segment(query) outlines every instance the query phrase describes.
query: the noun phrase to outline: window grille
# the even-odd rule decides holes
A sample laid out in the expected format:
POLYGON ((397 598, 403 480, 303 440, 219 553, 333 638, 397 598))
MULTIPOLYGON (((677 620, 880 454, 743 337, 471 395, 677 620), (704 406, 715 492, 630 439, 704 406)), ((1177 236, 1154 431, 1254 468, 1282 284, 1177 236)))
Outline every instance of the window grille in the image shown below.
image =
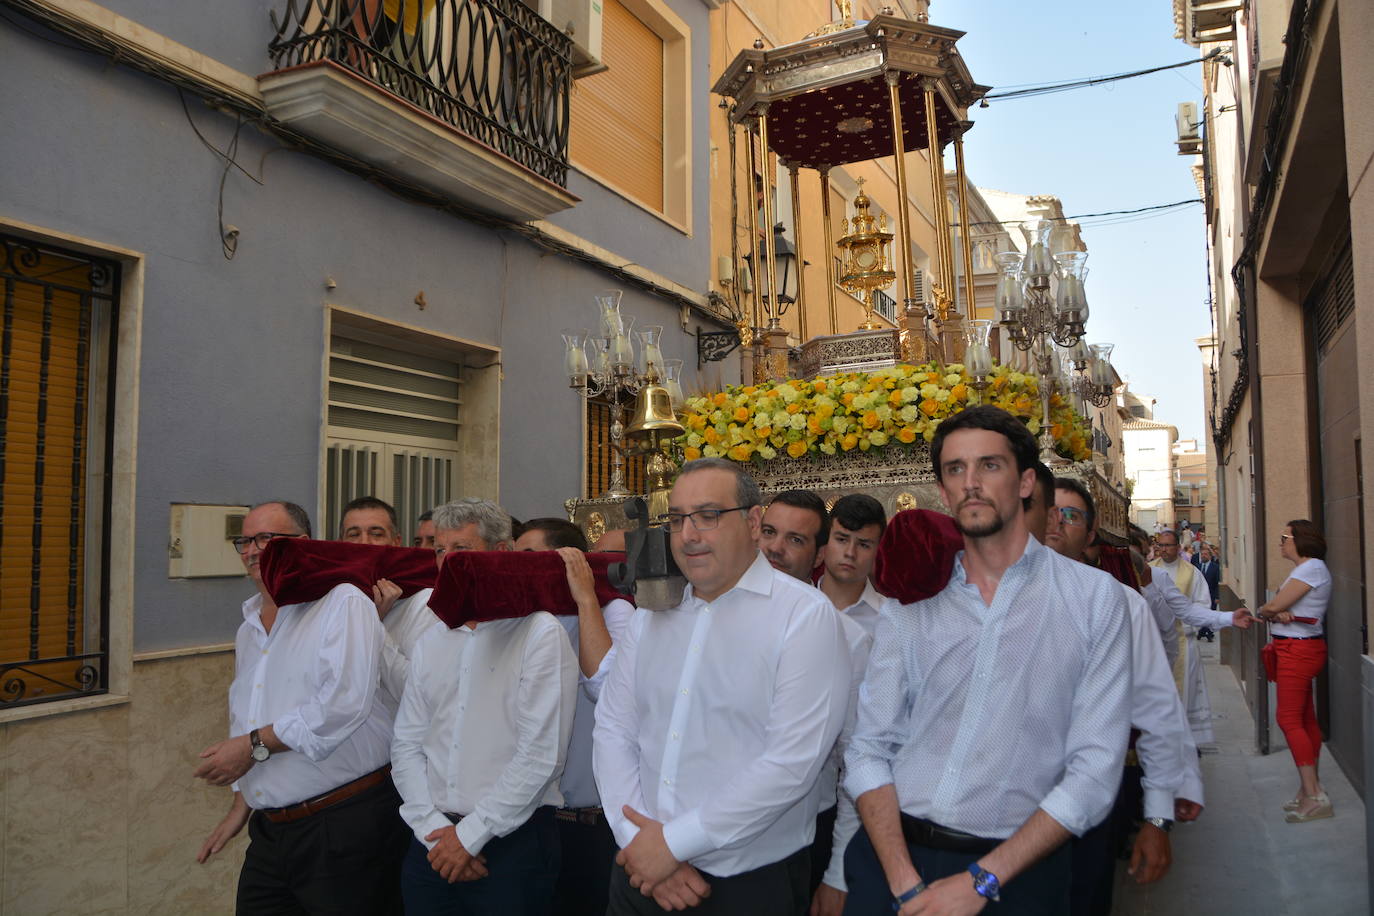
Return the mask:
MULTIPOLYGON (((585 495, 590 498, 598 497, 609 488, 612 472, 612 456, 614 452, 611 436, 611 405, 605 398, 588 400, 586 458, 586 474, 585 495)), ((626 459, 625 470, 626 487, 633 493, 645 493, 644 462, 643 456, 633 456, 626 459)), ((630 404, 626 404, 625 414, 627 423, 630 404)))
POLYGON ((0 233, 0 294, 3 298, 3 322, 0 331, 0 709, 107 691, 108 685, 108 554, 101 532, 109 525, 108 487, 114 355, 112 329, 117 318, 120 266, 110 261, 0 233))

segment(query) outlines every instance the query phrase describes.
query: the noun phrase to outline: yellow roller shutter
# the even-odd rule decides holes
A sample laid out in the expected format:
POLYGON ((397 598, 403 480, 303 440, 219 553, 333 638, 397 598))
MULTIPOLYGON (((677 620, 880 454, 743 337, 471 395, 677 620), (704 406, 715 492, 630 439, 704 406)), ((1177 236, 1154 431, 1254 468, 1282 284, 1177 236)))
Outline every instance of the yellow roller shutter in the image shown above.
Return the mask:
POLYGON ((609 69, 574 82, 571 100, 569 151, 573 163, 655 210, 664 210, 664 46, 661 38, 617 0, 603 0, 603 61, 609 69))
MULTIPOLYGON (((80 293, 90 290, 89 266, 45 252, 40 263, 27 268, 24 275, 42 282, 9 276, 2 279, 3 327, 0 342, 0 664, 78 654, 84 651, 84 469, 87 435, 90 304, 80 293)), ((73 664, 37 666, 32 670, 71 682, 73 664)), ((45 690, 42 677, 25 676, 29 692, 45 690)))

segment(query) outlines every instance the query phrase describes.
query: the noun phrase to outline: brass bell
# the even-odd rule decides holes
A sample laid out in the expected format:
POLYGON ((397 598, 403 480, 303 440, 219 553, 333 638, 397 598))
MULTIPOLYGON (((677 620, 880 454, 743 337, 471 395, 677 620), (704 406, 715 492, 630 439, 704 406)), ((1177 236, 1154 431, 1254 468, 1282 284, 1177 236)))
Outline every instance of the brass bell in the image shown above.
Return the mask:
POLYGON ((627 440, 637 446, 652 448, 659 438, 672 438, 683 434, 684 429, 673 412, 670 395, 665 388, 653 383, 642 386, 637 396, 631 421, 626 428, 625 435, 627 440))

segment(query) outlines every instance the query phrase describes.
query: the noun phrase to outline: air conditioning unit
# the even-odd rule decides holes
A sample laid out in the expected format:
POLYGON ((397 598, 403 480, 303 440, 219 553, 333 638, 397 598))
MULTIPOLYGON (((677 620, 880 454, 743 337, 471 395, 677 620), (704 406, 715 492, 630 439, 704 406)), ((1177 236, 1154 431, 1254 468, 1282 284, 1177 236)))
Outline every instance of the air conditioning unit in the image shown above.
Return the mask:
POLYGON ((602 0, 540 0, 540 13, 560 30, 571 37, 573 44, 574 78, 579 78, 607 70, 606 65, 602 63, 602 33, 603 9, 602 0))
POLYGON ((1202 153, 1202 145, 1197 105, 1193 102, 1183 102, 1178 105, 1176 119, 1178 155, 1193 155, 1202 153))

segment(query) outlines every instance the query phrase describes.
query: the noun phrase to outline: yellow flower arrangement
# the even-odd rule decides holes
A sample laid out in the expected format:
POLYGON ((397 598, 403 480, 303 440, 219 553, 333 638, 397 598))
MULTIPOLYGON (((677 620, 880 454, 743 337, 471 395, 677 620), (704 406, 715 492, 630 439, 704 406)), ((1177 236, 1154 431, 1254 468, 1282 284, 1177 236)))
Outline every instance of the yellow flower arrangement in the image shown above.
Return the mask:
MULTIPOLYGON (((962 365, 918 365, 900 365, 867 373, 859 372, 799 380, 729 387, 725 391, 687 398, 683 410, 684 435, 678 440, 687 461, 702 457, 726 457, 739 462, 770 461, 783 455, 794 459, 817 453, 826 455, 932 441, 940 421, 974 403, 994 404, 1025 420, 1032 434, 1040 433, 1041 415, 1038 378, 995 365, 980 398, 962 365)), ((1056 393, 1051 399, 1051 429, 1060 455, 1076 461, 1090 458, 1090 437, 1085 420, 1056 393)))

